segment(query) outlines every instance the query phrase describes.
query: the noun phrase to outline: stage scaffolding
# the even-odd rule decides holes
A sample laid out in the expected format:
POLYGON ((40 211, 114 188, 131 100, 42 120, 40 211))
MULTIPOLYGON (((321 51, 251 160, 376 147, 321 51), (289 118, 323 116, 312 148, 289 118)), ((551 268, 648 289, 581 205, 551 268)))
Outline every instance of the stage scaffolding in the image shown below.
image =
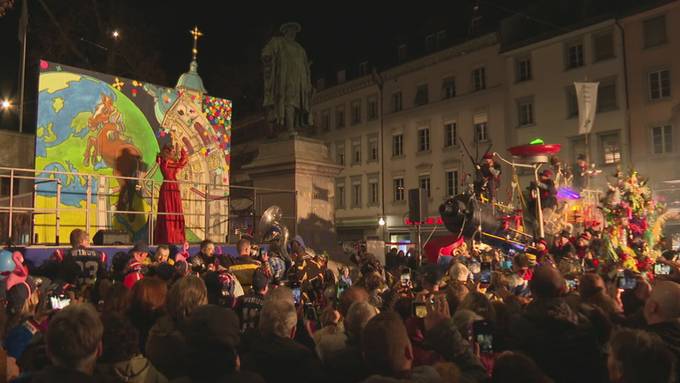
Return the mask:
MULTIPOLYGON (((219 243, 236 241, 241 235, 255 233, 262 212, 273 204, 285 205, 283 221, 292 233, 296 233, 297 201, 297 191, 291 190, 194 182, 185 180, 167 181, 142 177, 137 178, 70 172, 0 167, 0 241, 17 245, 60 245, 68 243, 68 237, 63 234, 77 228, 85 229, 92 236, 99 230, 125 230, 119 223, 123 221, 141 223, 143 238, 137 238, 154 245, 153 228, 157 217, 158 193, 163 182, 178 183, 181 191, 186 228, 192 231, 191 243, 208 238, 219 243), (117 209, 121 180, 132 189, 138 203, 130 209, 117 209), (43 197, 38 207, 36 198, 38 194, 43 197)), ((177 213, 160 213, 168 215, 177 215, 177 213)))

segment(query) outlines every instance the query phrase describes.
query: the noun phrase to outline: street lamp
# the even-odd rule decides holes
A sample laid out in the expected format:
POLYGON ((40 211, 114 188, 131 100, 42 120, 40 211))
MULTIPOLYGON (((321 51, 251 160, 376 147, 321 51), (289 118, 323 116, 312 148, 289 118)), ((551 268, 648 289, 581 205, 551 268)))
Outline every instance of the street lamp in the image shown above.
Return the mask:
POLYGON ((0 107, 4 110, 8 110, 12 107, 12 103, 7 99, 5 99, 0 102, 0 107))
POLYGON ((113 30, 112 35, 112 37, 117 40, 120 35, 119 31, 116 29, 117 30, 113 30))
POLYGON ((381 216, 378 221, 379 226, 384 226, 386 223, 385 219, 381 216))

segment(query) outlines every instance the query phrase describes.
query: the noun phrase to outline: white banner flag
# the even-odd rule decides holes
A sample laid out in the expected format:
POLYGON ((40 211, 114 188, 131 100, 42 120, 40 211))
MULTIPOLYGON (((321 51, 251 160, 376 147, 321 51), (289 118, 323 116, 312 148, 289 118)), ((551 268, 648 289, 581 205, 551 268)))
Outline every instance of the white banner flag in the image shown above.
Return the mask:
POLYGON ((579 118, 579 134, 587 134, 591 132, 593 126, 597 104, 598 82, 575 82, 574 85, 576 90, 579 118))

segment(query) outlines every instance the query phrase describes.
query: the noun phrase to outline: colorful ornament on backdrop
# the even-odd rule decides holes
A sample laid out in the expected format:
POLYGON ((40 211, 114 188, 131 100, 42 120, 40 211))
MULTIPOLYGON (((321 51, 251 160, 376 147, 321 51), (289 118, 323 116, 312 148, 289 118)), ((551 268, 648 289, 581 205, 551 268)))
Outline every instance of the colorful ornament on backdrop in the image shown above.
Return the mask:
POLYGON ((121 90, 125 84, 125 83, 121 81, 118 77, 116 77, 112 85, 113 87, 119 91, 121 91, 121 90))

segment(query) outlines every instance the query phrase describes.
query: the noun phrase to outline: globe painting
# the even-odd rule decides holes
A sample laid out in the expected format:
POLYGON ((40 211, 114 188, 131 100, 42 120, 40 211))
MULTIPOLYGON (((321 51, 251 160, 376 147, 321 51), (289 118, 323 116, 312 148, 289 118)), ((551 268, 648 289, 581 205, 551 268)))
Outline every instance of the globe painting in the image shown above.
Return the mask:
POLYGON ((156 156, 172 136, 188 152, 189 164, 178 179, 190 182, 181 185, 181 192, 186 198, 184 209, 187 221, 186 238, 191 239, 210 237, 210 233, 221 231, 221 227, 206 227, 205 220, 195 214, 198 207, 203 211, 208 206, 212 213, 226 212, 228 192, 207 202, 199 200, 207 197, 205 193, 195 193, 204 184, 218 184, 227 191, 231 132, 231 102, 181 87, 169 88, 42 61, 40 67, 35 168, 39 171, 36 183, 35 207, 49 212, 35 217, 35 232, 40 242, 64 241, 72 229, 87 227, 92 233, 103 228, 129 232, 133 240, 149 240, 150 224, 153 220, 154 202, 163 179, 156 163, 156 156), (58 217, 59 230, 54 229, 58 217))

